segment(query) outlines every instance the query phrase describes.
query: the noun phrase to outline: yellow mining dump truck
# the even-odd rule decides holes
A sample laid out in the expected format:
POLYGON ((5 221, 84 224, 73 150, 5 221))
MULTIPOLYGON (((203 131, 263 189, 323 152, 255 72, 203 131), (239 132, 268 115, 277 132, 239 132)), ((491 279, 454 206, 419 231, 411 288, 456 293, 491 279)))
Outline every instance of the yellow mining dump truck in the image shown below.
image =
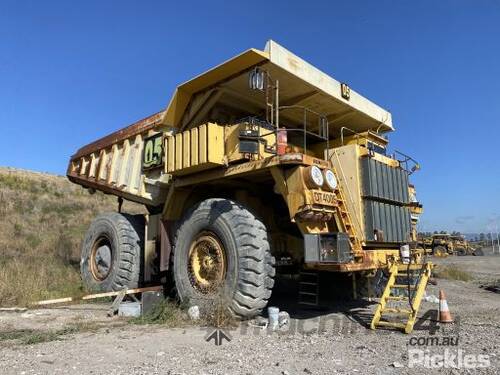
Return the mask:
POLYGON ((463 256, 468 255, 474 255, 476 249, 468 243, 464 236, 460 235, 451 235, 447 233, 442 233, 440 234, 434 234, 432 237, 432 241, 431 245, 433 254, 439 256, 443 256, 447 254, 463 256))
POLYGON ((464 236, 460 235, 452 235, 451 234, 450 239, 453 245, 453 249, 455 254, 460 256, 469 255, 474 255, 476 249, 466 240, 464 236))
POLYGON ((431 255, 433 254, 432 243, 432 237, 419 237, 418 242, 418 246, 424 250, 426 254, 431 255))
MULTIPOLYGON (((271 296, 276 270, 291 269, 305 277, 324 271, 354 274, 359 280, 398 263, 412 241, 412 224, 418 215, 419 205, 410 195, 409 175, 417 168, 412 159, 402 154, 388 154, 386 133, 394 130, 390 113, 360 95, 344 83, 340 83, 271 40, 264 50, 251 49, 178 86, 166 109, 79 149, 71 158, 67 172, 68 179, 91 190, 99 190, 146 206, 149 215, 133 216, 119 212, 101 215, 91 224, 82 246, 81 272, 86 285, 91 289, 103 291, 134 287, 172 276, 178 296, 193 303, 224 292, 230 310, 239 317, 252 317, 262 310, 271 296)), ((317 282, 302 282, 301 299, 302 303, 317 303, 317 282)), ((419 263, 419 254, 411 253, 412 263, 419 263)))
POLYGON ((432 254, 438 256, 445 256, 449 254, 451 255, 454 254, 454 243, 451 238, 450 234, 446 233, 440 233, 438 234, 433 234, 432 237, 431 248, 432 246, 432 254))

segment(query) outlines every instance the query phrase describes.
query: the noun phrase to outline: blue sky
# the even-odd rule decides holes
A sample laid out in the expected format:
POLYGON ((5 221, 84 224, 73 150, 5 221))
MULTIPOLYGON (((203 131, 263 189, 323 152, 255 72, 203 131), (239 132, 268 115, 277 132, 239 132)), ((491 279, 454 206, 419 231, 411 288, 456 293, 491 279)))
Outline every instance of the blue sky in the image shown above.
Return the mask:
POLYGON ((467 232, 485 230, 490 218, 500 218, 499 122, 500 116, 500 3, 496 1, 326 1, 322 2, 262 1, 184 1, 173 6, 164 1, 3 1, 0 7, 0 165, 64 174, 69 156, 80 146, 165 107, 176 85, 250 47, 263 48, 267 39, 273 39, 391 112, 397 131, 390 136, 391 146, 413 156, 421 162, 422 168, 413 178, 425 208, 421 230, 443 229, 467 232))

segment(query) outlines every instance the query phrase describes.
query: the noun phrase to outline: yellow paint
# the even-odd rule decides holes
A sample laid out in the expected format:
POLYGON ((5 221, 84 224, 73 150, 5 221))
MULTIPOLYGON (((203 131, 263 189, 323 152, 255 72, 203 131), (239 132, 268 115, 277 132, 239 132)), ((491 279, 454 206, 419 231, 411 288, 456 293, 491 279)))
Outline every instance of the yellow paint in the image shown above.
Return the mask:
POLYGON ((408 301, 408 297, 399 297, 391 292, 397 289, 407 290, 406 285, 400 285, 396 284, 397 276, 407 275, 408 265, 395 263, 389 267, 390 276, 375 312, 370 326, 373 331, 380 326, 401 329, 407 334, 411 333, 417 318, 421 302, 423 298, 433 265, 429 262, 422 266, 421 264, 411 265, 410 269, 414 271, 420 271, 420 276, 417 284, 410 289, 414 294, 412 300, 412 305, 413 309, 405 304, 405 308, 397 307, 389 307, 388 302, 392 300, 408 301), (400 323, 393 320, 387 321, 381 321, 382 317, 387 316, 394 317, 393 313, 400 318, 400 323))
POLYGON ((199 127, 199 164, 202 164, 207 163, 208 159, 208 152, 207 129, 207 125, 204 124, 199 127))
MULTIPOLYGON (((183 133, 179 133, 175 135, 175 160, 174 164, 175 166, 175 170, 179 170, 183 168, 183 133)), ((173 170, 172 173, 174 172, 173 170)))
POLYGON ((194 128, 190 130, 191 146, 191 165, 196 167, 199 163, 199 154, 200 150, 198 144, 199 146, 199 140, 198 136, 199 130, 198 128, 194 128))
POLYGON ((182 133, 183 143, 183 159, 182 164, 183 168, 189 168, 191 165, 191 147, 190 136, 191 132, 188 130, 189 131, 185 131, 182 133))
POLYGON ((210 122, 207 126, 207 143, 208 159, 208 163, 212 163, 218 165, 222 165, 225 153, 224 144, 224 127, 210 122))
POLYGON ((169 136, 171 137, 167 137, 165 142, 166 146, 166 151, 167 159, 165 163, 166 168, 166 172, 169 173, 173 172, 175 169, 175 137, 173 136, 169 136))
POLYGON ((254 49, 250 49, 235 57, 198 76, 182 85, 178 86, 170 102, 162 120, 163 125, 178 127, 179 124, 193 94, 203 90, 238 73, 264 61, 268 60, 269 56, 267 53, 254 49))

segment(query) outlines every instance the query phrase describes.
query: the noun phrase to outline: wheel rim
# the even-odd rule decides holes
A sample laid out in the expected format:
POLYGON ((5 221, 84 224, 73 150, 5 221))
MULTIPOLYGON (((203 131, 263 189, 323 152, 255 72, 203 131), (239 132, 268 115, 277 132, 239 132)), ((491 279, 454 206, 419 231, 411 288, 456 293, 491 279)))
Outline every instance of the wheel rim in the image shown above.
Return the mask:
POLYGON ((188 268, 188 273, 191 284, 197 291, 203 294, 213 294, 221 285, 225 279, 226 271, 226 262, 225 249, 220 241, 213 232, 201 232, 192 243, 189 251, 188 268))
POLYGON ((90 268, 92 275, 96 280, 101 281, 107 278, 111 270, 112 262, 112 249, 111 244, 108 238, 103 235, 96 240, 92 249, 90 260, 90 268))
POLYGON ((435 255, 439 257, 444 257, 446 253, 446 250, 440 247, 438 247, 435 251, 435 255))

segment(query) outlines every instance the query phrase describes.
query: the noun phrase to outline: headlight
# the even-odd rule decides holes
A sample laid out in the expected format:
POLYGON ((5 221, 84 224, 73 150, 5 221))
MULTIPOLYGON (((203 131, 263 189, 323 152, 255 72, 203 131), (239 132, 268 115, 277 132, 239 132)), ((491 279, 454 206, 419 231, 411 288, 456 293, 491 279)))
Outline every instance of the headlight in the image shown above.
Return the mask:
POLYGON ((322 173, 321 169, 316 166, 311 166, 307 168, 306 169, 305 179, 306 185, 310 188, 317 188, 322 186, 324 182, 323 174, 322 173))
POLYGON ((324 173, 324 178, 326 185, 327 188, 333 191, 334 190, 337 188, 337 180, 332 170, 328 169, 325 169, 323 175, 324 173))

